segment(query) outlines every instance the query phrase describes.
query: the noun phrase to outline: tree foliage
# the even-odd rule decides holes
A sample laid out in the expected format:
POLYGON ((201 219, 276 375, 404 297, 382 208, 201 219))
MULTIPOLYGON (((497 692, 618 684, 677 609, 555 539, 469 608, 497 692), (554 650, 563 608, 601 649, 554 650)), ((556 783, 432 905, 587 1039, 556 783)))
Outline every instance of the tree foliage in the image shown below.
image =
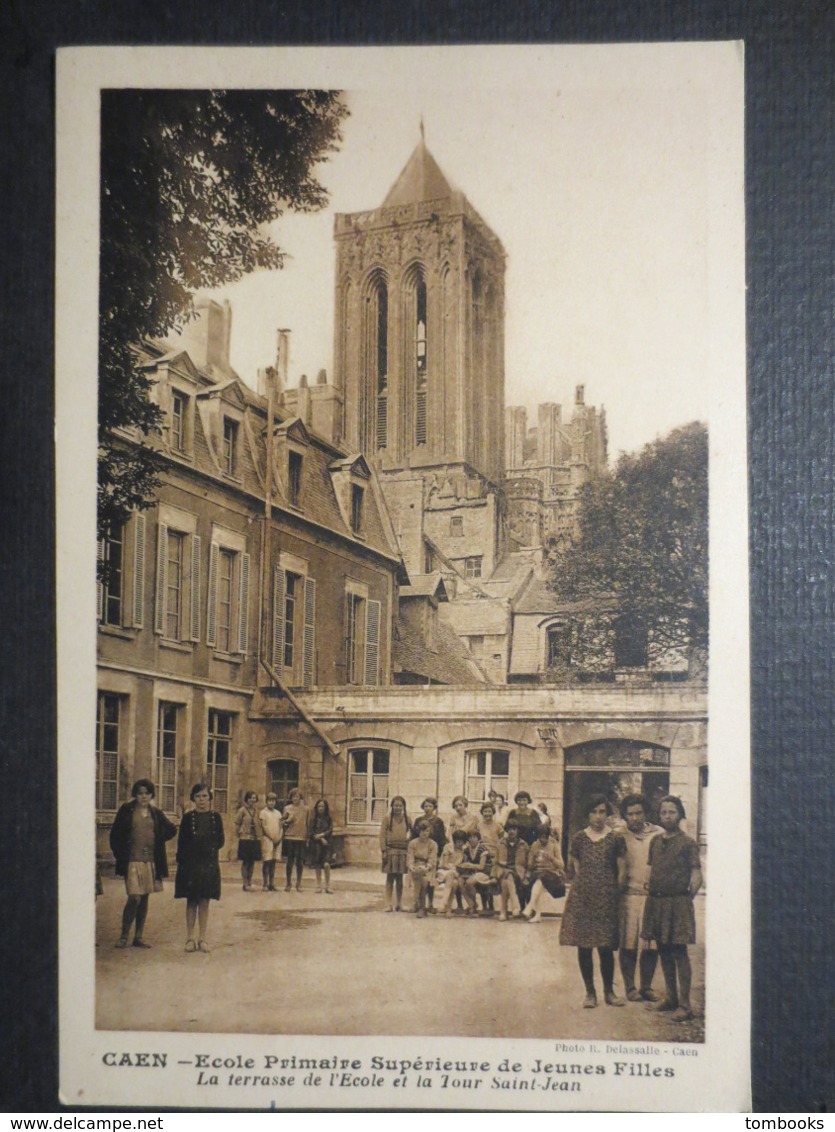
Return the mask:
POLYGON ((340 123, 348 112, 336 91, 197 91, 120 89, 103 91, 101 115, 101 236, 100 269, 99 475, 98 518, 100 536, 113 524, 123 522, 133 508, 146 506, 156 484, 159 463, 147 439, 159 426, 160 411, 148 400, 149 381, 138 365, 137 344, 148 338, 163 337, 184 324, 192 314, 194 292, 232 282, 257 268, 281 268, 284 255, 265 229, 287 210, 310 212, 324 207, 328 194, 313 172, 341 142, 340 123), (138 446, 124 446, 117 429, 136 428, 143 440, 138 446))
MULTIPOLYGON (((647 632, 651 658, 671 649, 685 651, 691 659, 706 652, 708 641, 708 439, 706 426, 695 421, 644 447, 638 454, 622 454, 615 467, 588 482, 582 490, 579 515, 579 537, 553 556, 551 586, 564 601, 579 603, 577 641, 593 642, 610 633, 616 620, 647 632)), ((575 645, 575 657, 581 650, 581 644, 575 645)))

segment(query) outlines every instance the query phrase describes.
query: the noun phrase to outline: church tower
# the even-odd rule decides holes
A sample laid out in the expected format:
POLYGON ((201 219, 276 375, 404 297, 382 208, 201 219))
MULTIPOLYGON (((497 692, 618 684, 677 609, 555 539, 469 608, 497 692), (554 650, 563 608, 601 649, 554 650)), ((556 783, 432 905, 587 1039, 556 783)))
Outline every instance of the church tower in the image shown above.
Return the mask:
MULTIPOLYGON (((471 507, 492 497, 489 543, 484 552, 485 569, 495 564, 500 536, 499 496, 504 474, 504 248, 461 191, 452 187, 426 146, 422 126, 420 141, 380 207, 370 211, 336 215, 335 383, 345 395, 344 443, 352 450, 361 451, 378 466, 391 508, 396 515, 405 496, 392 487, 394 482, 411 483, 409 509, 414 512, 415 480, 422 480, 425 511, 434 505, 448 513, 441 522, 425 515, 426 533, 444 554, 462 562, 475 556, 457 533, 450 545, 447 532, 466 529, 467 521, 451 521, 458 500, 471 507)), ((475 546, 476 526, 482 541, 487 533, 481 520, 472 526, 475 546)))

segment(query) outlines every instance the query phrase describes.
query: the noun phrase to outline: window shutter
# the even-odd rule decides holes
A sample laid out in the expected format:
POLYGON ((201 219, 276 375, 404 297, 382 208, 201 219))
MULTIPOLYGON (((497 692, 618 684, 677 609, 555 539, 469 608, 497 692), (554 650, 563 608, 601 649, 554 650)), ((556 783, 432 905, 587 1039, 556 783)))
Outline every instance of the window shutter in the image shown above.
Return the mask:
POLYGON ((219 547, 213 541, 210 545, 210 558, 208 592, 207 619, 207 629, 206 644, 213 648, 216 646, 217 626, 216 610, 217 598, 218 567, 219 547))
POLYGON ((202 541, 201 536, 193 535, 191 541, 190 604, 190 639, 194 642, 199 642, 200 638, 201 606, 201 563, 202 541))
POLYGON ((154 630, 158 635, 164 633, 165 623, 166 576, 167 568, 167 542, 168 526, 160 521, 158 525, 156 590, 154 630))
POLYGON ((280 674, 283 666, 285 619, 286 572, 281 567, 275 567, 274 574, 273 609, 273 636, 272 665, 275 671, 280 674))
POLYGON ((104 586, 98 575, 99 565, 104 563, 105 553, 105 543, 103 539, 99 539, 97 543, 97 621, 102 622, 104 618, 104 586))
POLYGON ((142 629, 144 622, 145 568, 146 518, 144 514, 137 512, 134 517, 133 580, 132 622, 134 627, 142 629))
POLYGON ((239 613, 239 633, 238 652, 244 654, 248 651, 249 603, 250 559, 249 554, 240 554, 240 588, 238 609, 239 613))
POLYGON ((366 632, 365 685, 379 685, 379 637, 381 614, 381 602, 370 600, 367 603, 366 632))
POLYGON ((305 578, 304 620, 303 661, 303 688, 312 688, 314 681, 315 645, 315 580, 311 578, 305 578))

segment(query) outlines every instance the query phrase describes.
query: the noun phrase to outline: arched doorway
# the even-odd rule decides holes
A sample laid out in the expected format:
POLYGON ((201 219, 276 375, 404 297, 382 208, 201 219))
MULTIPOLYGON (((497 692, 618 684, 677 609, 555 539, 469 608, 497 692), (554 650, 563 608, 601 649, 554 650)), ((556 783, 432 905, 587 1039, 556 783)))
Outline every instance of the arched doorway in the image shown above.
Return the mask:
POLYGON ((590 795, 598 793, 605 795, 616 809, 623 797, 634 792, 644 794, 650 801, 650 820, 655 820, 658 800, 669 792, 670 751, 666 747, 637 740, 625 739, 601 739, 578 744, 565 749, 565 783, 563 817, 563 849, 566 854, 572 837, 587 824, 586 802, 590 795))
POLYGON ((278 808, 282 810, 288 800, 290 791, 299 786, 299 761, 294 759, 274 759, 267 762, 267 792, 274 792, 277 796, 278 808))

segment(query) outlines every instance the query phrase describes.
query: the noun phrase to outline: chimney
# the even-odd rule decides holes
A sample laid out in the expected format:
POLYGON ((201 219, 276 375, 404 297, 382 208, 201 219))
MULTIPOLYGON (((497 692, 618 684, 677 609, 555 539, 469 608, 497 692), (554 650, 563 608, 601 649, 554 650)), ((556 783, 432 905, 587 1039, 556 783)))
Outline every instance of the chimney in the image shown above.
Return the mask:
POLYGON ((299 381, 298 388, 297 415, 309 429, 311 425, 311 394, 306 374, 302 374, 299 381))
POLYGON ((231 307, 227 299, 222 306, 213 300, 202 298, 195 301, 193 317, 187 322, 180 333, 180 344, 198 368, 203 369, 210 365, 224 372, 228 372, 230 368, 229 349, 231 330, 231 307))
POLYGON ((286 328, 281 328, 277 330, 277 353, 276 357, 277 383, 278 381, 277 390, 279 394, 287 388, 289 364, 289 352, 290 330, 286 328))
POLYGON ((579 406, 584 405, 584 384, 577 384, 575 391, 575 404, 579 406))

